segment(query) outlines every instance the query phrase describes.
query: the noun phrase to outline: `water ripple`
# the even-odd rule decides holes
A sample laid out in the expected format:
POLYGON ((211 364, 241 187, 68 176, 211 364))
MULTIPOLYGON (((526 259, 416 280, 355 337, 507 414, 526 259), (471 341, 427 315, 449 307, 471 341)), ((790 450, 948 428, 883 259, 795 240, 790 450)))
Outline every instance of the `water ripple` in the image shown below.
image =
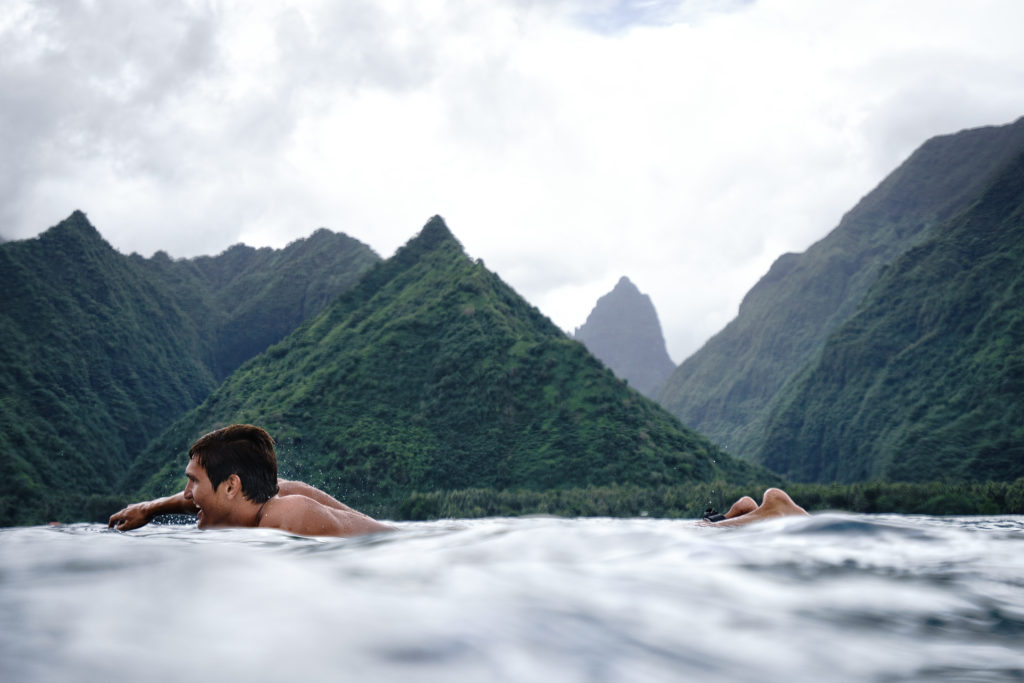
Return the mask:
POLYGON ((1022 517, 948 518, 830 513, 722 530, 671 520, 525 518, 397 523, 398 532, 352 539, 304 538, 265 529, 202 531, 186 525, 156 525, 123 535, 92 524, 0 530, 0 679, 24 681, 133 680, 178 681, 184 668, 230 679, 530 681, 825 680, 1020 680, 1024 671, 1024 558, 1022 517))

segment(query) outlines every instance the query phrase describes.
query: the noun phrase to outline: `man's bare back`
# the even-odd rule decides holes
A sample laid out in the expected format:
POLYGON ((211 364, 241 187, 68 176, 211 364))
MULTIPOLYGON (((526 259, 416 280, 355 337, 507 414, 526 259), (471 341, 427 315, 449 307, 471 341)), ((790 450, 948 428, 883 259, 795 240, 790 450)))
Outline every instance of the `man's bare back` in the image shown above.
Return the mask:
POLYGON ((265 503, 261 509, 257 526, 281 529, 293 533, 311 536, 351 536, 393 530, 393 528, 347 506, 327 494, 301 482, 281 482, 282 492, 265 503))

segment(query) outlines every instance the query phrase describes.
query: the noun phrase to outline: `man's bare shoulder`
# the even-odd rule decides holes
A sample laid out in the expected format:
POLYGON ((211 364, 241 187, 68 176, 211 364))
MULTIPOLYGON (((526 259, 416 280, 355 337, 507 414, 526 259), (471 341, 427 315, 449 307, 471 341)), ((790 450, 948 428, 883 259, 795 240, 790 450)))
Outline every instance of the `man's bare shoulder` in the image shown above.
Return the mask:
POLYGON ((293 494, 284 496, 275 496, 268 500, 262 511, 259 523, 260 527, 275 528, 302 535, 315 536, 352 536, 391 530, 390 527, 359 513, 330 508, 304 495, 293 494))

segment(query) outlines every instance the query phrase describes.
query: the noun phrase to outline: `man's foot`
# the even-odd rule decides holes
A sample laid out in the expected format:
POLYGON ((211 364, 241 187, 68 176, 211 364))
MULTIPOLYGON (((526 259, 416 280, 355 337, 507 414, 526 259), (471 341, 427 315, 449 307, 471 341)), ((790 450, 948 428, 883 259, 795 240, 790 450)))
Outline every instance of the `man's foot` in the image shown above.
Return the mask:
POLYGON ((754 501, 748 497, 741 498, 730 510, 726 515, 727 519, 716 523, 715 526, 736 526, 770 518, 787 516, 808 515, 806 511, 792 500, 790 496, 780 489, 774 488, 768 488, 763 495, 762 504, 751 510, 750 506, 754 501), (732 513, 734 509, 744 509, 749 511, 741 512, 734 517, 732 513))
POLYGON ((732 505, 725 515, 726 519, 730 519, 753 512, 758 508, 757 503, 750 496, 744 496, 732 505))

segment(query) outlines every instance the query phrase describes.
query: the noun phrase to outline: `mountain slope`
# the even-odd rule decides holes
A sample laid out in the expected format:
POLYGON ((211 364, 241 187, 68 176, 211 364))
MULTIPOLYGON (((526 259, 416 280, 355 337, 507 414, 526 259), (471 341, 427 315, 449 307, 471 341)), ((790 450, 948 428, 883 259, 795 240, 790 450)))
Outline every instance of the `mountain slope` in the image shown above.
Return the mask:
POLYGON ((758 460, 797 479, 812 481, 978 479, 1011 480, 1024 476, 1024 151, 1001 170, 984 193, 966 211, 932 230, 930 238, 895 261, 873 286, 860 310, 828 340, 818 360, 784 391, 770 419, 758 460))
POLYGON ((148 260, 136 255, 125 257, 107 244, 81 211, 34 239, 8 242, 0 246, 0 524, 37 522, 81 514, 84 494, 115 494, 116 474, 125 470, 137 454, 172 421, 206 397, 227 370, 286 334, 380 259, 367 247, 344 236, 320 231, 281 250, 234 247, 220 256, 174 261, 162 253, 148 260))
POLYGON ((653 398, 657 391, 674 370, 675 366, 668 354, 657 313, 649 296, 644 294, 626 277, 622 277, 611 292, 601 297, 583 325, 575 331, 574 338, 583 343, 593 355, 606 364, 617 375, 646 396, 653 398))
POLYGON ((928 237, 932 229, 972 202, 996 169, 1006 164, 1024 145, 1024 118, 1011 125, 970 130, 929 140, 850 211, 830 234, 801 254, 784 254, 746 296, 735 319, 674 371, 657 399, 680 419, 740 456, 751 457, 758 449, 773 397, 819 353, 827 337, 853 314, 884 266, 928 237))
POLYGON ((412 492, 478 487, 539 489, 617 483, 661 484, 727 478, 738 481, 772 476, 727 457, 650 401, 630 389, 480 263, 470 260, 440 218, 434 217, 414 239, 289 337, 240 368, 210 397, 151 445, 129 473, 126 487, 141 486, 145 495, 162 494, 180 487, 188 442, 207 430, 239 420, 265 425, 278 440, 283 475, 305 478, 356 505, 387 514, 398 500, 412 492))
POLYGON ((201 400, 216 385, 210 371, 201 361, 204 344, 193 322, 143 272, 107 244, 79 211, 36 239, 4 243, 0 252, 0 407, 0 520, 11 522, 37 521, 45 499, 75 490, 110 493, 111 474, 127 467, 131 456, 162 430, 167 415, 178 415, 201 400))
POLYGON ((174 260, 159 254, 147 262, 152 272, 168 286, 211 344, 207 363, 218 382, 246 360, 280 340, 305 320, 321 310, 333 298, 353 285, 379 258, 369 247, 346 235, 320 228, 307 238, 294 241, 282 249, 254 248, 240 244, 232 246, 220 255, 174 260))

